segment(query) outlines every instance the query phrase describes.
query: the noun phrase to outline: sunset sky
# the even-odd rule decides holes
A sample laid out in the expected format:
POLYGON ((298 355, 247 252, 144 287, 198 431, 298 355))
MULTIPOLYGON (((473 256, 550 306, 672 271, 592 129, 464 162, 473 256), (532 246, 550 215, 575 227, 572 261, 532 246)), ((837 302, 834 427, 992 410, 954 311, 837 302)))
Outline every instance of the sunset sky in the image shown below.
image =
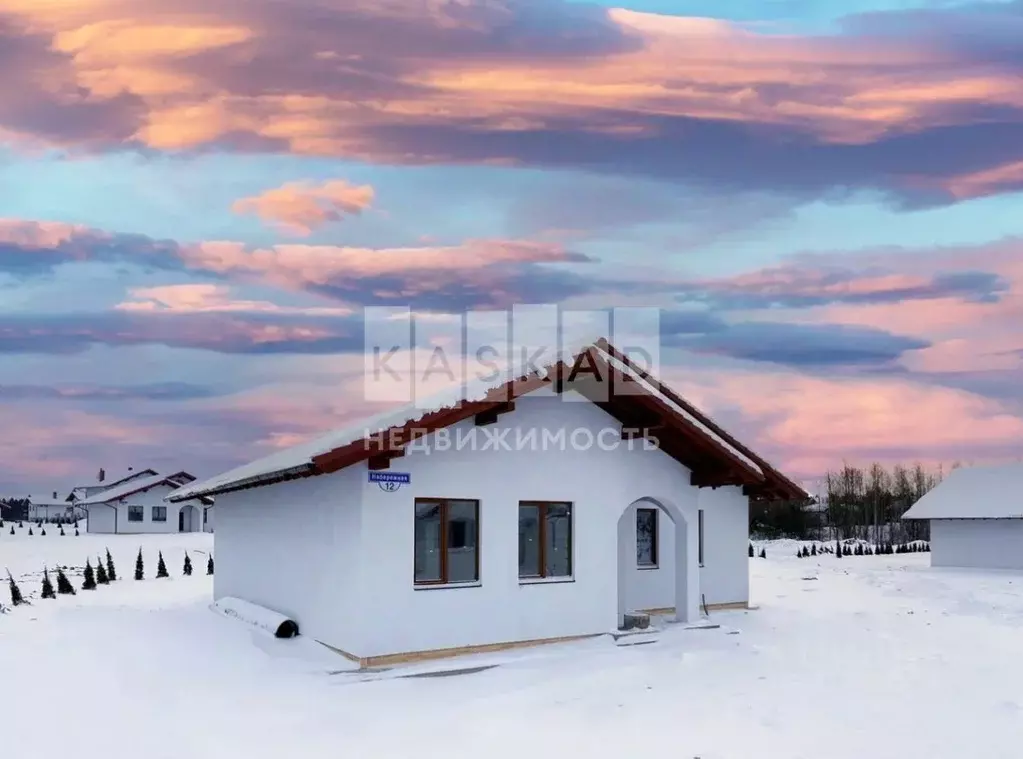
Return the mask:
POLYGON ((792 476, 807 479, 845 462, 996 462, 1023 457, 1023 1, 956 4, 934 0, 634 0, 604 5, 561 0, 0 0, 0 495, 44 495, 132 465, 210 475, 362 416, 362 307, 404 305, 420 311, 459 312, 528 303, 560 303, 566 308, 661 306, 664 379, 792 476))

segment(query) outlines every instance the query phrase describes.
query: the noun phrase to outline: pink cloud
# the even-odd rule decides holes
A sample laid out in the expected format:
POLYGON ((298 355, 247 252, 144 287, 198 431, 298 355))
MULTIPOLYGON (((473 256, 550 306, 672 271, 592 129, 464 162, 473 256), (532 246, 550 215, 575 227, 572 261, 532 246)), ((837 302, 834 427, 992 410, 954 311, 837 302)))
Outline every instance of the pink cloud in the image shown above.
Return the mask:
POLYGON ((333 307, 295 307, 283 306, 266 301, 239 300, 231 297, 231 288, 223 285, 209 284, 183 284, 155 287, 131 288, 129 292, 130 299, 117 305, 117 310, 146 313, 246 313, 291 314, 311 316, 347 316, 353 313, 352 309, 333 307))
MULTIPOLYGON (((397 248, 369 248, 328 245, 286 244, 256 247, 235 241, 207 241, 191 243, 155 240, 137 235, 115 234, 89 228, 43 222, 9 219, 0 221, 0 242, 7 242, 0 265, 10 264, 10 270, 23 276, 46 273, 61 265, 91 260, 145 266, 171 271, 187 270, 223 275, 237 281, 264 283, 294 291, 308 291, 331 299, 360 304, 399 300, 404 304, 426 297, 455 298, 457 307, 489 303, 509 303, 528 295, 545 300, 565 297, 605 285, 547 264, 591 263, 590 257, 567 249, 559 243, 528 240, 478 239, 455 244, 397 248)), ((275 307, 263 302, 238 302, 214 285, 190 285, 136 293, 140 297, 122 304, 122 310, 141 311, 193 310, 220 311, 274 311, 315 315, 317 308, 275 307)), ((337 314, 337 310, 317 310, 320 315, 337 314)))
MULTIPOLYGON (((0 130, 63 144, 121 146, 128 142, 171 151, 216 145, 407 164, 566 165, 650 174, 737 188, 756 186, 806 192, 832 187, 878 186, 914 197, 936 192, 945 200, 1018 188, 1023 101, 1018 58, 987 48, 985 39, 998 39, 1000 11, 1011 23, 1013 9, 978 11, 968 45, 956 34, 967 14, 932 10, 913 18, 881 13, 827 36, 769 34, 731 22, 663 15, 561 2, 371 2, 320 3, 298 0, 287 7, 261 0, 155 2, 124 9, 120 3, 74 0, 59 4, 0 0, 0 10, 34 31, 33 46, 21 56, 44 70, 47 88, 27 90, 0 112, 0 130), (36 99, 50 99, 60 93, 43 124, 36 99), (88 105, 90 120, 61 118, 88 105)), ((302 232, 323 223, 322 213, 353 213, 295 186, 242 207, 302 232)), ((25 65, 5 68, 32 73, 39 68, 25 65)))
POLYGON ((254 214, 265 222, 274 224, 285 232, 305 237, 328 223, 340 221, 346 217, 359 215, 371 206, 374 198, 374 189, 368 185, 356 186, 342 180, 334 180, 317 184, 306 182, 290 182, 255 196, 240 199, 233 204, 232 209, 237 214, 254 214))
POLYGON ((750 428, 759 430, 759 442, 765 449, 773 451, 784 469, 800 476, 815 476, 846 461, 854 465, 879 460, 889 463, 920 461, 933 464, 1023 455, 1023 415, 999 403, 964 391, 921 384, 900 379, 826 379, 779 373, 687 371, 677 379, 683 393, 712 413, 717 409, 731 409, 750 428))

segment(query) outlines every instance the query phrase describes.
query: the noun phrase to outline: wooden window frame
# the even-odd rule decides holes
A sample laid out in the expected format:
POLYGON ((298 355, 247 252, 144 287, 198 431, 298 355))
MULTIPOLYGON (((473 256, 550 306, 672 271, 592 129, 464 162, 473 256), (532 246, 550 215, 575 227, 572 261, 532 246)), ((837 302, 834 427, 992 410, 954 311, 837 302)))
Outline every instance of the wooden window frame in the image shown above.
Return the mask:
POLYGON ((145 521, 145 510, 144 506, 133 506, 129 505, 127 508, 127 520, 131 523, 140 523, 145 521), (137 509, 141 517, 138 519, 132 519, 132 512, 137 509))
POLYGON ((704 567, 705 526, 705 518, 703 509, 698 509, 698 563, 699 567, 704 567))
POLYGON ((659 568, 659 533, 660 509, 656 507, 638 507, 636 511, 637 519, 637 569, 642 570, 653 570, 659 568), (640 563, 638 553, 638 526, 639 514, 646 511, 654 512, 654 523, 652 547, 652 562, 648 564, 640 563))
POLYGON ((574 503, 566 501, 519 500, 519 517, 523 507, 538 508, 539 546, 539 565, 540 575, 519 575, 519 584, 526 584, 547 581, 574 581, 575 564, 574 559, 574 503), (564 506, 568 508, 569 524, 568 550, 569 562, 569 573, 565 575, 547 575, 547 512, 549 506, 564 506))
POLYGON ((418 580, 415 576, 415 531, 413 526, 413 586, 418 588, 459 587, 474 586, 480 584, 480 500, 468 498, 438 498, 418 497, 414 499, 413 519, 415 523, 417 507, 421 504, 439 505, 441 528, 440 532, 441 546, 441 578, 437 580, 418 580), (454 502, 471 503, 475 505, 475 580, 452 582, 448 580, 449 563, 448 558, 448 516, 450 504, 454 502))

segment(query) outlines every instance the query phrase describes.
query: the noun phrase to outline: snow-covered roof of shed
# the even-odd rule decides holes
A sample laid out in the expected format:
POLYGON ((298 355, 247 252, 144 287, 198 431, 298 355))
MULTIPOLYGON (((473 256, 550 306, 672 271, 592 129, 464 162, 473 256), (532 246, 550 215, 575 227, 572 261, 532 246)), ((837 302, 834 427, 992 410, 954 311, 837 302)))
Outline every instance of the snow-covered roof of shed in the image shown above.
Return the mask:
POLYGON ((80 501, 79 504, 85 506, 112 502, 129 495, 161 485, 165 484, 173 488, 177 488, 177 482, 173 478, 182 473, 178 472, 168 475, 156 474, 143 479, 133 479, 116 486, 94 494, 80 501))
POLYGON ((921 498, 903 515, 903 519, 1023 519, 1023 462, 991 466, 961 467, 954 470, 940 483, 921 498))

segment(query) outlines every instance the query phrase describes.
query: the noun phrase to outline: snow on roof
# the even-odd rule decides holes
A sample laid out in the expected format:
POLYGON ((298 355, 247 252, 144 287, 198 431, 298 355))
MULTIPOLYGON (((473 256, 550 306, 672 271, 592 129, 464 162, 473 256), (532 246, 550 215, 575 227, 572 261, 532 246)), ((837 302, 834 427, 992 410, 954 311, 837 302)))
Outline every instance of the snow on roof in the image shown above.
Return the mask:
POLYGON ((669 408, 694 426, 744 464, 759 474, 764 474, 760 466, 750 458, 733 446, 666 395, 659 389, 645 379, 633 368, 599 347, 596 354, 614 369, 628 376, 639 384, 648 392, 669 408))
POLYGON ((82 505, 92 505, 112 502, 131 494, 163 484, 173 487, 178 483, 173 479, 178 473, 170 475, 164 475, 156 474, 143 479, 132 479, 115 487, 109 488, 94 494, 79 502, 82 505))
POLYGON ((954 470, 938 485, 922 497, 903 515, 903 519, 1003 519, 1012 518, 1023 519, 1023 462, 993 466, 962 467, 954 470))
MULTIPOLYGON (((452 386, 428 397, 370 417, 358 423, 326 434, 313 440, 275 453, 211 478, 187 485, 169 495, 167 499, 176 502, 238 483, 311 468, 313 458, 373 435, 417 421, 430 413, 485 399, 490 392, 503 386, 511 379, 518 379, 534 372, 534 368, 528 359, 511 366, 495 379, 475 379, 462 385, 452 386)), ((545 367, 539 368, 540 376, 560 361, 571 363, 577 355, 600 339, 591 337, 565 346, 551 357, 544 356, 545 367)))

